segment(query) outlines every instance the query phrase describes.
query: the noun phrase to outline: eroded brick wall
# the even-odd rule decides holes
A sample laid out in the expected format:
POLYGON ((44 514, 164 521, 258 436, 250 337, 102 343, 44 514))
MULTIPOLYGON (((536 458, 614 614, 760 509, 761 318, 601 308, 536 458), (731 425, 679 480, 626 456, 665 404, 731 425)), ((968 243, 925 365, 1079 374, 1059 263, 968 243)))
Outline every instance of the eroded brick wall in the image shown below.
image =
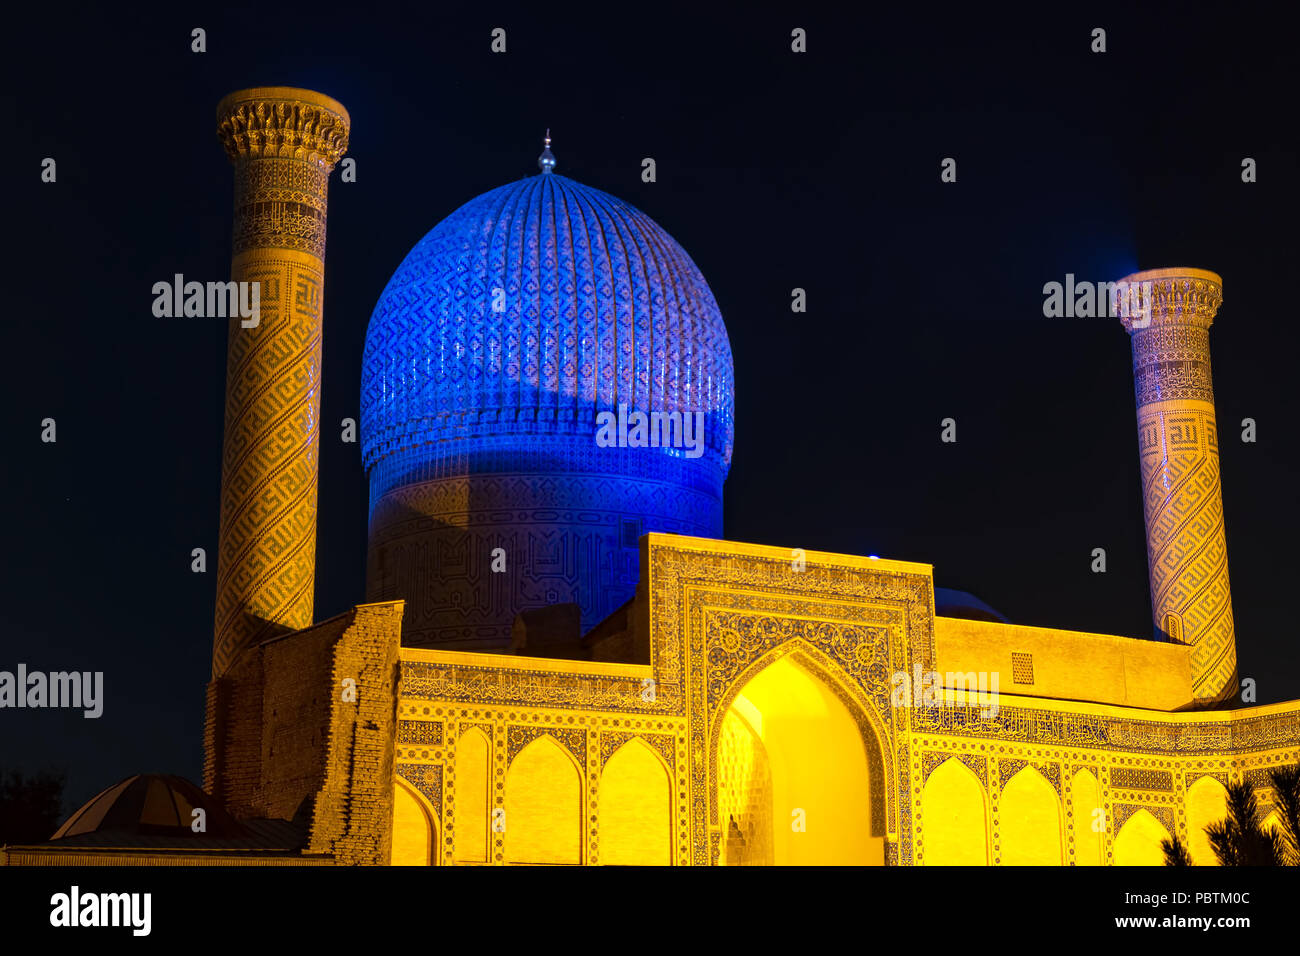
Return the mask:
POLYGON ((402 601, 357 606, 354 619, 334 646, 331 703, 330 744, 325 767, 325 779, 316 802, 310 845, 311 851, 333 853, 340 864, 386 865, 390 860, 400 636, 402 601), (345 699, 345 680, 355 681, 355 700, 345 699))
POLYGON ((224 675, 208 684, 209 713, 206 720, 205 789, 224 804, 227 810, 238 818, 262 816, 260 802, 263 677, 261 648, 254 648, 243 654, 224 675))
POLYGON ((223 677, 208 684, 205 729, 205 787, 238 818, 292 819, 310 797, 313 806, 310 851, 334 855, 340 864, 386 864, 390 857, 398 668, 402 601, 360 606, 313 627, 267 641, 243 654, 223 677))
POLYGON ((264 684, 262 703, 262 766, 260 803, 266 817, 292 819, 307 798, 314 797, 323 784, 330 722, 330 689, 332 649, 355 620, 355 610, 306 630, 262 645, 264 684))

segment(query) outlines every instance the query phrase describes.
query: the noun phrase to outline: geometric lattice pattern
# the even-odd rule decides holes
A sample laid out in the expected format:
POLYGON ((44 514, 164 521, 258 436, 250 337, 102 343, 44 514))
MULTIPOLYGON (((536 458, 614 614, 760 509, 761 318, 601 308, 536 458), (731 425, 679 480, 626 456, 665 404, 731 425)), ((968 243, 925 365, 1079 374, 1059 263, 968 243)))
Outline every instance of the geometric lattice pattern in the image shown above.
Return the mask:
POLYGON ((1147 518, 1150 579, 1154 618, 1192 647, 1193 689, 1197 697, 1215 699, 1235 689, 1236 666, 1234 628, 1228 573, 1214 411, 1170 408, 1150 405, 1140 410, 1141 463, 1147 518))
POLYGON ((312 619, 316 527, 325 220, 328 173, 346 147, 348 117, 336 103, 301 91, 270 88, 231 95, 218 107, 219 132, 235 167, 234 281, 260 284, 260 314, 256 325, 244 328, 240 318, 232 318, 229 329, 213 673, 220 677, 242 649, 274 634, 310 626, 312 619))
POLYGON ((1171 772, 1129 767, 1117 767, 1111 770, 1110 782, 1112 787, 1120 789, 1129 789, 1163 791, 1174 791, 1174 786, 1171 772))
POLYGON ((1145 810, 1158 820, 1170 834, 1174 833, 1176 828, 1174 810, 1169 806, 1161 806, 1118 803, 1114 805, 1111 825, 1115 832, 1121 830, 1126 822, 1137 812, 1145 810))
POLYGON ((517 726, 510 726, 507 739, 507 763, 512 762, 519 752, 539 737, 546 735, 553 738, 573 755, 579 766, 585 766, 587 759, 587 740, 585 731, 577 728, 552 728, 517 726))
POLYGON ((394 768, 397 773, 426 798, 440 820, 442 816, 443 769, 441 765, 397 763, 394 768))
POLYGON ((259 281, 262 289, 261 319, 257 328, 241 328, 238 318, 230 323, 218 569, 214 673, 221 674, 240 649, 281 629, 298 629, 312 624, 317 487, 317 462, 321 343, 319 312, 321 272, 291 261, 253 254, 243 256, 232 272, 236 281, 259 281))
POLYGON ((1031 767, 1050 783, 1060 796, 1060 766, 1055 763, 1041 763, 1019 759, 1001 759, 998 764, 997 769, 1000 788, 1005 788, 1008 782, 1027 766, 1031 767))
POLYGON ((600 761, 602 768, 612 755, 630 740, 637 739, 649 746, 660 754, 670 769, 675 768, 674 736, 666 734, 635 734, 628 732, 601 733, 600 753, 601 757, 600 761))
POLYGON ((1019 652, 1011 653, 1013 684, 1030 685, 1034 683, 1033 663, 1032 654, 1019 652))
POLYGON ((403 720, 398 723, 397 743, 406 743, 438 745, 443 744, 443 725, 439 722, 403 720))
POLYGON ((1132 336, 1141 474, 1143 486, 1153 618, 1167 638, 1190 645, 1195 698, 1207 704, 1236 694, 1236 653, 1219 470, 1219 454, 1210 369, 1208 330, 1222 298, 1218 277, 1192 270, 1166 270, 1129 277, 1128 283, 1147 283, 1122 319, 1132 336))
MULTIPOLYGON (((485 193, 455 211, 418 242, 394 274, 377 303, 367 331, 362 374, 361 419, 363 461, 368 468, 392 454, 417 448, 424 459, 463 458, 489 446, 496 453, 533 448, 532 438, 569 434, 594 445, 596 414, 626 404, 629 410, 704 413, 706 458, 725 469, 731 458, 734 399, 732 358, 725 327, 709 287, 687 253, 644 213, 608 194, 554 174, 539 174, 485 193)), ((681 453, 643 448, 639 454, 621 456, 635 473, 640 460, 681 453)), ((372 488, 372 498, 389 489, 372 488)))

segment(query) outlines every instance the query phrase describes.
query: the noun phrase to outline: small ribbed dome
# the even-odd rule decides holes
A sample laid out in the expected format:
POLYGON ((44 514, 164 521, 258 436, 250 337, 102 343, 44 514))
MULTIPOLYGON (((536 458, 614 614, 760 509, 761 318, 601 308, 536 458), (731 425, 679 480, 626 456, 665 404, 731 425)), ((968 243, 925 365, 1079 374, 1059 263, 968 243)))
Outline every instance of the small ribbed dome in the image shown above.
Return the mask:
POLYGON ((971 593, 954 589, 934 587, 935 612, 938 616, 1003 623, 1011 623, 1004 615, 971 593))
POLYGON ((101 792, 70 817, 53 836, 52 840, 110 831, 125 834, 144 834, 164 836, 192 834, 193 810, 200 808, 205 811, 205 836, 243 836, 244 828, 202 790, 183 778, 169 775, 147 774, 132 776, 101 792))
POLYGON ((553 173, 544 173, 492 190, 467 203, 436 226, 409 253, 387 285, 370 319, 363 360, 361 410, 363 461, 372 472, 372 503, 388 489, 434 472, 511 470, 521 452, 545 456, 556 470, 638 473, 720 492, 732 454, 734 401, 732 357, 725 327, 709 287, 686 252, 645 214, 612 196, 553 173), (679 449, 658 449, 658 455, 592 455, 597 413, 617 410, 621 402, 634 412, 704 412, 704 455, 685 461, 679 449))

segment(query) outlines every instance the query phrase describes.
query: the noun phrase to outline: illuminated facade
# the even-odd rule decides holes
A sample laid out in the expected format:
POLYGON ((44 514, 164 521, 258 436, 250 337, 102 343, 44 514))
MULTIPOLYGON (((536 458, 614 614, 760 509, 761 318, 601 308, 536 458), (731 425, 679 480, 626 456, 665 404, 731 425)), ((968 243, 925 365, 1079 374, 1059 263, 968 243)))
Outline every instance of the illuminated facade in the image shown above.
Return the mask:
MULTIPOLYGON (((1268 769, 1300 760, 1300 702, 1224 711, 1204 707, 1233 694, 1235 665, 1208 362, 1208 328, 1222 292, 1218 276, 1194 269, 1138 274, 1147 298, 1130 304, 1153 599, 1164 642, 937 615, 930 565, 720 541, 720 502, 734 435, 731 354, 713 296, 686 254, 639 211, 555 174, 548 148, 540 174, 474 199, 425 236, 394 275, 370 320, 363 373, 363 449, 371 483, 370 602, 332 619, 234 648, 209 689, 205 790, 248 828, 296 822, 299 841, 257 851, 211 837, 153 849, 60 842, 6 850, 9 863, 668 864, 1092 865, 1161 863, 1160 839, 1177 833, 1200 864, 1213 862, 1203 826, 1223 817, 1227 783, 1245 778, 1265 787, 1268 769), (592 419, 623 402, 635 410, 705 414, 707 443, 698 459, 665 447, 597 448, 592 419)), ((275 332, 288 344, 318 325, 319 311, 275 332)))

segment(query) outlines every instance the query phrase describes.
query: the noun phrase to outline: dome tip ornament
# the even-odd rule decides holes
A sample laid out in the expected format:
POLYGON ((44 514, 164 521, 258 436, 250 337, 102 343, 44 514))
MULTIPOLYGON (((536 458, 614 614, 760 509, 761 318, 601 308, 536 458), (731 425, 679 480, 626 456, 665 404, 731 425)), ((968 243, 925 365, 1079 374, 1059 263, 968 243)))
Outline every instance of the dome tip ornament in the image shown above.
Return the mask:
POLYGON ((542 153, 537 160, 539 168, 543 174, 548 174, 552 172, 556 164, 556 160, 550 149, 551 137, 549 127, 544 138, 544 148, 542 153))

